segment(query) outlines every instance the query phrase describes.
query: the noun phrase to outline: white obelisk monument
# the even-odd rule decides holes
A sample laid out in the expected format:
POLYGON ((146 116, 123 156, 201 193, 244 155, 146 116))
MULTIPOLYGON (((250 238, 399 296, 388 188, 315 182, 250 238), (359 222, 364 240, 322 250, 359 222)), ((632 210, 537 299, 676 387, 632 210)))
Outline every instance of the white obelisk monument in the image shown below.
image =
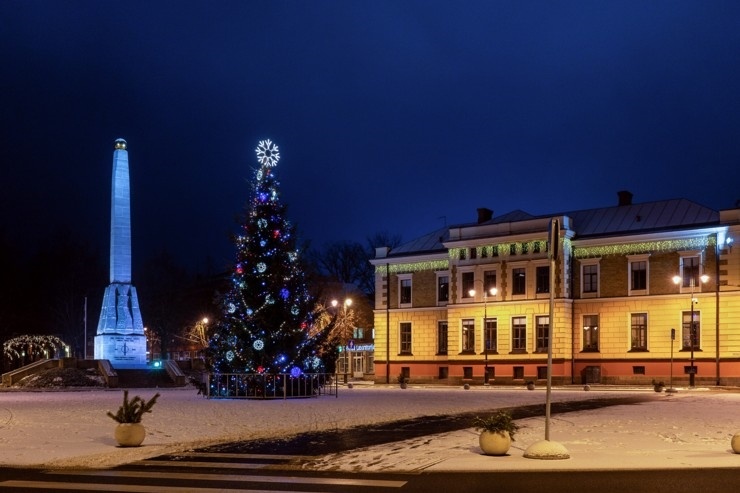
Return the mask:
POLYGON ((111 209, 110 284, 105 291, 95 342, 94 359, 108 359, 115 369, 144 369, 147 363, 146 348, 146 338, 135 287, 131 283, 131 257, 130 183, 127 144, 124 139, 117 139, 114 144, 111 209))

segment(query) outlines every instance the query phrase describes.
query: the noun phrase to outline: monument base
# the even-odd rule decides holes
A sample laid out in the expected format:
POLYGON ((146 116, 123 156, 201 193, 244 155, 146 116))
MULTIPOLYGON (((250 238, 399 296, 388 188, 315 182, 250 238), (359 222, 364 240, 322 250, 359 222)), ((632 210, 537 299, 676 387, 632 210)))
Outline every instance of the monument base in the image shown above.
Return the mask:
POLYGON ((125 335, 107 334, 95 336, 95 348, 94 353, 96 359, 107 359, 115 369, 143 369, 147 367, 147 347, 145 335, 125 335))

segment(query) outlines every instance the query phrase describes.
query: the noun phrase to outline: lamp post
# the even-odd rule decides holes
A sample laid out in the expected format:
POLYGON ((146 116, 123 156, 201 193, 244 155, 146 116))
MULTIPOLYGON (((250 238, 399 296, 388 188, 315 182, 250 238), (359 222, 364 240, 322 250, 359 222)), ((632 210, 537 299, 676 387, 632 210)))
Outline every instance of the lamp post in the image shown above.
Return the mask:
MULTIPOLYGON (((348 383, 348 351, 347 349, 348 339, 346 331, 347 327, 346 326, 347 309, 352 303, 352 299, 348 298, 344 300, 342 307, 342 314, 343 316, 341 320, 341 334, 343 346, 344 356, 344 383, 348 383)), ((331 303, 332 307, 336 309, 339 303, 335 298, 331 303)), ((337 314, 338 317, 338 311, 337 314)))
MULTIPOLYGON (((695 387, 695 376, 696 370, 694 364, 694 350, 696 343, 696 324, 694 320, 694 305, 697 301, 694 299, 695 279, 693 273, 692 273, 689 280, 690 294, 690 309, 689 332, 690 356, 689 381, 689 387, 695 387)), ((673 277, 673 282, 679 286, 682 281, 682 277, 678 275, 673 277)), ((700 276, 699 278, 702 283, 706 283, 709 279, 709 276, 705 274, 700 276)))
MULTIPOLYGON (((487 336, 487 298, 489 293, 495 297, 497 293, 497 288, 493 287, 483 291, 484 307, 483 330, 483 340, 485 364, 484 385, 488 385, 489 376, 488 363, 488 352, 490 348, 490 342, 487 336)), ((476 291, 472 288, 469 292, 470 297, 475 297, 476 291)), ((478 279, 477 281, 483 282, 482 280, 478 279)))

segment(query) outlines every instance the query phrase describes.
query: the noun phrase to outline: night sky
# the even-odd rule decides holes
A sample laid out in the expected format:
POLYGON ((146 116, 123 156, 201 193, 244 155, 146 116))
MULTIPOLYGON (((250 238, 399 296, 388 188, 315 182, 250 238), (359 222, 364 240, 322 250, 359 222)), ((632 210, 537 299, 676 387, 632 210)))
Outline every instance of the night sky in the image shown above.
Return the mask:
POLYGON ((128 141, 132 188, 133 255, 140 260, 165 248, 189 266, 200 267, 208 255, 220 266, 230 263, 234 251, 229 239, 246 199, 257 162, 253 151, 261 139, 272 139, 282 151, 277 173, 288 214, 303 239, 316 248, 334 241, 360 241, 382 230, 410 240, 443 226, 475 220, 477 207, 487 207, 500 214, 518 209, 541 214, 616 205, 618 189, 633 191, 635 203, 684 197, 716 209, 733 208, 740 195, 740 1, 440 1, 436 0, 150 1, 137 2, 3 0, 0 4, 0 184, 0 230, 30 248, 56 228, 67 228, 107 253, 113 142, 120 137, 128 141))

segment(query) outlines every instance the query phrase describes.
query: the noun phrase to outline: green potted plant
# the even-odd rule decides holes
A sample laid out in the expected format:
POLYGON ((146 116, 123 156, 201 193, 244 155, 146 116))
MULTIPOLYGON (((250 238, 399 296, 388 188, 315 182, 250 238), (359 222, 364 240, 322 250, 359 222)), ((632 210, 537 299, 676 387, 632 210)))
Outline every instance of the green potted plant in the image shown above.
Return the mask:
POLYGON ((655 392, 660 393, 665 389, 665 385, 664 382, 660 381, 653 380, 652 382, 654 389, 655 392))
POLYGON ((401 389, 406 389, 407 387, 408 380, 402 372, 397 378, 399 384, 401 389))
POLYGON ((516 433, 521 428, 514 421, 510 413, 500 410, 495 413, 487 417, 482 417, 478 416, 474 418, 473 425, 477 431, 481 432, 479 438, 479 444, 482 451, 487 455, 505 455, 509 449, 516 433))
POLYGON ((141 397, 137 396, 130 400, 128 398, 129 390, 124 390, 123 404, 119 408, 115 415, 110 410, 106 414, 118 423, 115 432, 115 437, 119 445, 125 447, 141 445, 147 432, 141 422, 144 413, 150 412, 160 394, 156 393, 149 401, 145 401, 141 397))

